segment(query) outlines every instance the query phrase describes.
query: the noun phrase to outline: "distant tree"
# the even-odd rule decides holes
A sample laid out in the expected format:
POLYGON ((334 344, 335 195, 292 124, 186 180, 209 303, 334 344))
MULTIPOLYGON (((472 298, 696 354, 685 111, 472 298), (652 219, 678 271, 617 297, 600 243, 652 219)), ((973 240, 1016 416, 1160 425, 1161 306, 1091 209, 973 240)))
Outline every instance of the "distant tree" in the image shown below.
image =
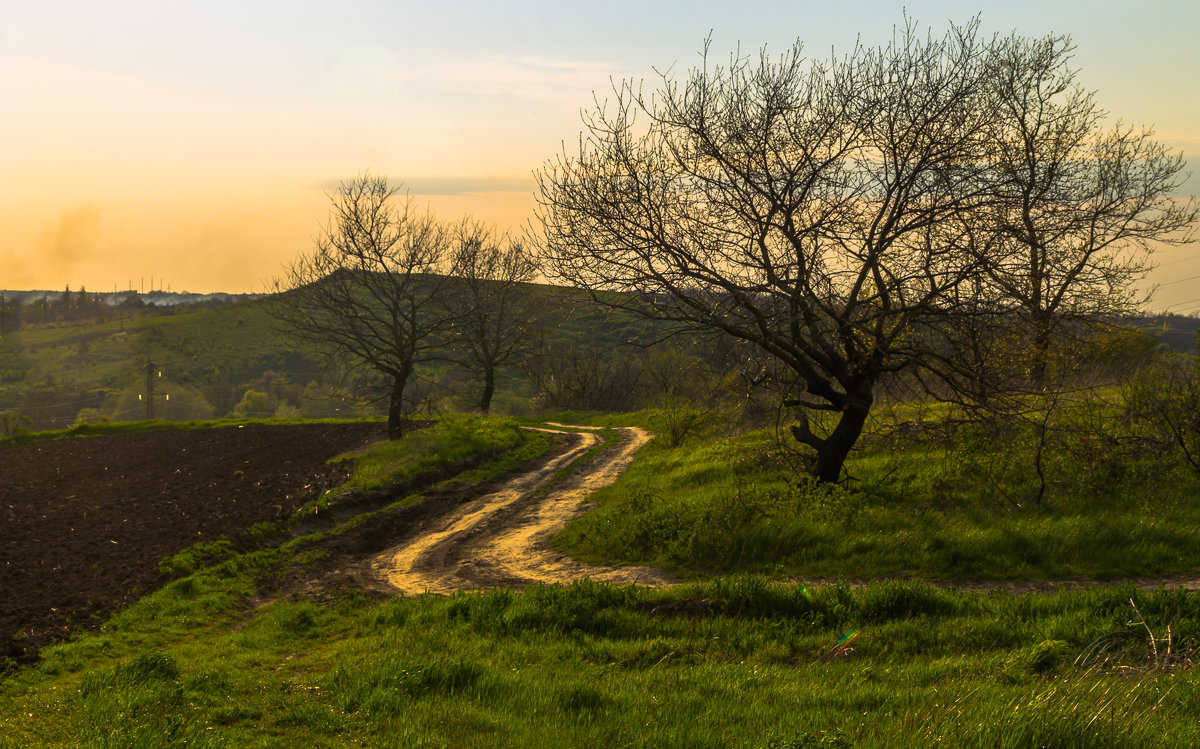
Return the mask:
POLYGON ((245 418, 265 418, 273 415, 276 409, 276 402, 265 392, 249 389, 243 395, 240 401, 234 408, 234 416, 245 418))
POLYGON ((32 421, 29 416, 12 409, 0 412, 0 436, 5 437, 13 437, 22 436, 29 433, 32 421))
POLYGON ((218 415, 226 415, 232 411, 237 401, 236 392, 232 384, 222 379, 209 384, 202 389, 202 393, 206 399, 211 404, 218 415))
POLYGON ((332 216, 317 240, 315 249, 288 266, 283 277, 276 280, 266 309, 299 339, 323 350, 331 363, 350 372, 362 368, 388 380, 388 432, 393 439, 404 435, 404 391, 417 365, 441 357, 442 335, 450 324, 444 306, 437 301, 446 281, 448 242, 446 229, 428 215, 421 213, 383 177, 365 175, 342 183, 332 199, 332 216))
POLYGON ((448 342, 457 363, 472 373, 482 384, 479 405, 480 412, 489 413, 499 369, 515 361, 533 348, 536 330, 543 311, 528 284, 536 277, 539 267, 536 259, 522 242, 469 219, 465 219, 451 230, 451 277, 442 298, 448 317, 452 318, 448 342))
POLYGON ((1156 361, 1144 368, 1124 386, 1123 399, 1127 416, 1136 434, 1153 448, 1157 456, 1164 458, 1174 453, 1183 458, 1193 471, 1200 473, 1200 359, 1190 354, 1165 354, 1156 361))
POLYGON ((22 322, 21 305, 8 298, 6 294, 0 291, 0 337, 4 336, 21 328, 22 322))
POLYGON ((97 408, 89 407, 84 407, 78 412, 74 422, 74 426, 89 424, 106 423, 110 418, 97 408))
POLYGON ((536 401, 540 407, 557 410, 570 409, 619 411, 633 409, 637 403, 637 391, 641 372, 636 351, 629 347, 614 347, 575 341, 570 343, 541 344, 528 356, 527 366, 534 388, 536 401))

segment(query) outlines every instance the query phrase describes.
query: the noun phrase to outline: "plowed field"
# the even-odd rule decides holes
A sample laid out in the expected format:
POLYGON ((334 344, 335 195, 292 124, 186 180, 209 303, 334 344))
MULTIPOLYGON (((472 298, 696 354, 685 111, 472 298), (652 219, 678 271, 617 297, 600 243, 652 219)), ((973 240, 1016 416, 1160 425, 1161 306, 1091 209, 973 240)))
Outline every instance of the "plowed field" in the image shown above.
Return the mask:
POLYGON ((256 523, 284 518, 304 502, 345 478, 345 467, 326 463, 335 455, 384 436, 382 424, 251 425, 217 429, 168 431, 0 444, 0 658, 25 659, 43 645, 92 623, 163 581, 158 562, 196 542, 237 535, 256 523))

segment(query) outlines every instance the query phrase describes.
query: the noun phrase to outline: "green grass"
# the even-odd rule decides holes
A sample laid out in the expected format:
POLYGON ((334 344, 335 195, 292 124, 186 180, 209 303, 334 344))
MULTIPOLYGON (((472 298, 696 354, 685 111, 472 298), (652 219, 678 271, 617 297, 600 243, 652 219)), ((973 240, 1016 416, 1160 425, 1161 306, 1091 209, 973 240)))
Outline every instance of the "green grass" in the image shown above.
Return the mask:
POLYGON ((384 442, 373 446, 366 452, 342 456, 339 460, 354 460, 354 467, 350 478, 341 490, 370 490, 406 484, 431 471, 456 466, 467 460, 511 449, 523 443, 529 433, 521 431, 517 422, 506 417, 469 415, 452 415, 440 419, 432 426, 411 432, 402 439, 384 442))
MULTIPOLYGON (((1200 684, 1191 665, 1200 639, 1200 595, 1163 588, 1149 593, 1126 583, 1052 593, 959 592, 916 581, 878 580, 862 586, 773 582, 758 574, 839 579, 905 574, 956 579, 992 579, 1194 574, 1200 557, 1196 480, 1180 468, 1121 453, 1105 463, 1063 461, 1046 505, 1016 508, 1000 495, 1024 489, 1023 478, 979 473, 981 462, 1021 459, 984 442, 916 440, 899 452, 886 439, 869 440, 848 465, 853 482, 824 487, 796 477, 794 458, 767 431, 733 436, 690 435, 677 449, 657 440, 645 446, 622 479, 596 496, 596 509, 559 534, 558 545, 595 561, 651 561, 703 578, 665 591, 592 583, 378 600, 352 593, 327 604, 295 599, 258 604, 276 574, 314 562, 313 536, 243 554, 227 548, 219 565, 201 565, 107 621, 101 631, 45 649, 41 663, 0 680, 0 746, 642 746, 646 747, 1193 746, 1200 742, 1200 684)), ((357 488, 484 480, 546 448, 547 437, 517 430, 513 421, 461 416, 358 458, 357 488)), ((656 423, 650 413, 603 418, 605 427, 656 423)), ((563 413, 556 420, 571 423, 587 415, 563 413)))
MULTIPOLYGON (((1094 459, 1060 448, 1046 459, 1053 478, 1042 506, 1011 501, 1030 495, 1030 472, 1019 445, 976 440, 960 431, 945 439, 894 444, 884 440, 869 441, 846 463, 851 480, 839 486, 818 485, 800 474, 802 460, 770 430, 729 437, 693 437, 676 449, 659 439, 648 444, 620 481, 594 495, 595 510, 570 524, 554 541, 558 549, 595 563, 647 563, 668 566, 686 575, 747 571, 809 579, 860 578, 897 575, 955 580, 1200 575, 1200 476, 1158 456, 1128 456, 1096 449, 1094 459)), ((639 416, 643 423, 654 423, 652 413, 639 416)))
POLYGON ((1171 625, 1176 649, 1190 645, 1200 631, 1200 599, 1181 592, 1144 593, 1125 587, 1045 595, 963 594, 910 583, 876 583, 861 589, 772 584, 754 577, 724 578, 667 591, 583 582, 564 587, 401 598, 380 604, 353 595, 328 605, 286 600, 246 612, 239 603, 239 584, 203 574, 193 588, 167 587, 111 621, 104 633, 48 649, 41 665, 0 683, 0 743, 12 746, 346 746, 888 746, 943 742, 957 746, 1187 746, 1200 739, 1200 728, 1189 717, 1200 699, 1200 687, 1177 650, 1172 659, 1151 657, 1147 629, 1127 624, 1137 611, 1157 638, 1171 625), (1118 642, 1098 659, 1095 642, 1118 642), (838 644, 851 632, 858 636, 842 649, 838 644))

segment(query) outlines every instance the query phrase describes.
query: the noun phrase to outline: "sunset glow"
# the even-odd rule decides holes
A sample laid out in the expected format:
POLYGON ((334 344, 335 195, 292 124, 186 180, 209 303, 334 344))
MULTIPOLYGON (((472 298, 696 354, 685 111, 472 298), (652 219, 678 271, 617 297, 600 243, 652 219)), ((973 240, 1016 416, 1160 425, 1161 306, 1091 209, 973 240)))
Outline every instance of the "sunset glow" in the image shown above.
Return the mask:
MULTIPOLYGON (((257 3, 49 2, 11 6, 0 19, 0 92, 5 122, 0 143, 0 289, 81 287, 111 291, 152 277, 175 290, 243 292, 261 290, 288 260, 309 247, 328 210, 327 192, 340 180, 368 170, 406 184, 417 200, 450 221, 467 214, 516 232, 532 218, 533 170, 580 136, 580 112, 622 77, 644 78, 653 89, 656 69, 686 73, 709 32, 719 60, 741 44, 742 54, 782 50, 799 36, 812 56, 886 40, 906 11, 939 34, 949 21, 967 22, 972 11, 952 2, 849 2, 834 9, 823 3, 619 3, 584 8, 549 2, 424 4, 359 1, 338 6, 315 2, 257 3)), ((1200 58, 1194 36, 1200 27, 1200 7, 1192 0, 1152 0, 1139 6, 1114 2, 1010 2, 980 11, 986 33, 1071 34, 1081 81, 1117 119, 1154 126, 1159 138, 1200 165, 1200 101, 1193 94, 1200 58)), ((1200 273, 1200 251, 1191 246, 1164 250, 1152 282, 1165 283, 1200 273)), ((1200 285, 1173 283, 1163 287, 1154 308, 1200 309, 1200 285)))

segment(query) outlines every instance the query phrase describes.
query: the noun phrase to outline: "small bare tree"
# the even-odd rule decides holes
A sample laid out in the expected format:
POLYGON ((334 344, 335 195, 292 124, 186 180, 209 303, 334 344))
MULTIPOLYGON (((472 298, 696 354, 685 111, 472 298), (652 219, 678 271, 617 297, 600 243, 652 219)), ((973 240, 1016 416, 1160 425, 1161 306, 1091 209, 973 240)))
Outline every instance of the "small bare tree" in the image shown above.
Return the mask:
POLYGON ((527 368, 536 393, 535 398, 539 407, 557 410, 568 409, 617 411, 636 407, 637 387, 641 372, 636 352, 629 347, 617 347, 576 340, 554 344, 540 344, 528 358, 527 368))
POLYGON ((294 261, 274 284, 275 295, 267 307, 273 316, 284 323, 295 337, 322 350, 332 363, 346 373, 361 368, 385 377, 389 382, 387 397, 389 437, 404 436, 404 391, 417 365, 441 357, 439 346, 450 321, 440 300, 446 281, 448 233, 433 217, 415 210, 410 199, 391 186, 384 177, 365 175, 342 183, 333 197, 331 218, 318 237, 315 249, 294 261))
POLYGON ((992 235, 982 258, 1002 308, 1015 311, 1005 324, 1018 322, 1027 328, 1030 376, 1035 383, 1045 379, 1052 336, 1068 330, 1086 330, 1089 322, 1104 322, 1133 311, 1144 301, 1135 285, 1149 268, 1148 255, 1152 242, 1181 243, 1192 242, 1197 209, 1196 200, 1180 201, 1173 194, 1186 177, 1183 157, 1153 139, 1153 132, 1117 124, 1107 128, 1094 92, 1081 88, 1069 63, 1074 48, 1068 36, 1050 36, 1035 40, 1014 36, 997 42, 992 68, 998 118, 993 149, 996 199, 983 224, 992 235))
POLYGON ((536 258, 528 252, 524 243, 473 220, 465 219, 453 229, 451 236, 451 279, 446 293, 442 297, 447 316, 452 318, 448 341, 456 361, 483 382, 478 409, 484 413, 489 412, 499 370, 518 359, 534 346, 541 313, 536 296, 528 285, 536 277, 539 268, 536 258))

